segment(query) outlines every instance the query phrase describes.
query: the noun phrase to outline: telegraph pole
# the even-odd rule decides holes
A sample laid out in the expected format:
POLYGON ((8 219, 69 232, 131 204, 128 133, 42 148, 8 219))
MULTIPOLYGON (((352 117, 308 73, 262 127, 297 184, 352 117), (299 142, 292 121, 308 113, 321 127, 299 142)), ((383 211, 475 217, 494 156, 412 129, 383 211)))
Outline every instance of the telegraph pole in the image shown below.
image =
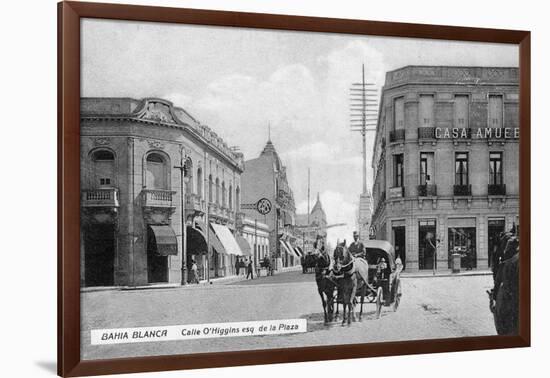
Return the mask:
POLYGON ((360 196, 358 218, 360 237, 364 237, 363 229, 370 223, 371 209, 371 197, 367 183, 367 168, 366 135, 367 131, 375 131, 378 118, 378 90, 374 88, 375 84, 366 82, 365 79, 365 67, 363 63, 362 68, 362 79, 360 83, 352 83, 350 90, 350 131, 360 131, 362 139, 362 158, 363 162, 362 169, 362 192, 360 196))

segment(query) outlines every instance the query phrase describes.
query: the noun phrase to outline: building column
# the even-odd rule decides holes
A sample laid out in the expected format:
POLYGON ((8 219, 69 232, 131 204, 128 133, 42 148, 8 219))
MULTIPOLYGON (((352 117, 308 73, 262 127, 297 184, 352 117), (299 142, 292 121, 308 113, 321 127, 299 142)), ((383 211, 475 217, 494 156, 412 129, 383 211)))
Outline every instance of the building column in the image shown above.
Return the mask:
POLYGON ((478 232, 477 239, 477 269, 488 269, 488 241, 487 218, 484 216, 479 216, 477 219, 477 228, 478 232))

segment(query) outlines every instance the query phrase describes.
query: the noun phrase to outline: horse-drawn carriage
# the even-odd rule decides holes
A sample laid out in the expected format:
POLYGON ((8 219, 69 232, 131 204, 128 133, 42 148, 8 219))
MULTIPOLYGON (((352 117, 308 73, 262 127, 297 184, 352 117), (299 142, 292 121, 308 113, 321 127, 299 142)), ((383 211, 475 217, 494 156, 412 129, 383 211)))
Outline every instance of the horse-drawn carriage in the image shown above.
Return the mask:
POLYGON ((362 287, 358 287, 356 295, 366 297, 368 301, 376 303, 376 317, 380 317, 383 306, 388 307, 392 307, 395 312, 399 306, 402 293, 400 274, 402 268, 402 264, 396 264, 395 252, 393 247, 389 242, 381 240, 369 240, 363 243, 366 252, 365 256, 368 263, 368 284, 362 287))
POLYGON ((402 293, 400 277, 402 265, 396 262, 394 248, 389 242, 380 240, 370 240, 363 243, 365 250, 365 258, 352 256, 344 243, 338 244, 334 253, 334 265, 331 272, 329 267, 331 259, 326 255, 318 255, 316 266, 316 279, 319 293, 322 299, 326 322, 332 321, 334 307, 336 303, 336 318, 339 312, 339 304, 343 304, 343 325, 346 321, 350 324, 353 310, 356 304, 360 304, 359 320, 362 317, 364 299, 371 303, 376 303, 376 318, 380 317, 383 307, 392 307, 395 312, 400 304, 402 293))

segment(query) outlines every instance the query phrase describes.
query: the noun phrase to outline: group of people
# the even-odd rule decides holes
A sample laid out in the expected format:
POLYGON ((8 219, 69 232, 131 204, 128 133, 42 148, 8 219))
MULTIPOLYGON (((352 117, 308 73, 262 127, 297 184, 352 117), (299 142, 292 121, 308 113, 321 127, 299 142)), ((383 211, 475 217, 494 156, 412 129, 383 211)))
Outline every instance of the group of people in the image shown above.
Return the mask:
POLYGON ((235 271, 237 276, 239 276, 242 268, 242 274, 246 273, 246 279, 253 279, 253 276, 254 266, 252 257, 242 260, 238 257, 237 256, 235 263, 235 271))

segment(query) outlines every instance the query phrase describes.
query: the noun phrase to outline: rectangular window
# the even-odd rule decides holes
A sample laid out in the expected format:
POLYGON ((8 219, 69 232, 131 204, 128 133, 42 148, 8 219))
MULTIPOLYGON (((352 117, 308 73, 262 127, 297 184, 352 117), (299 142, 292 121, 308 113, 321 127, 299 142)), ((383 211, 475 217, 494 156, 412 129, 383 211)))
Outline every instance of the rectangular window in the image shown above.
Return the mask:
POLYGON ((468 164, 468 153, 458 152, 455 156, 455 185, 468 185, 468 173, 469 169, 468 164))
POLYGON ((100 185, 110 185, 111 183, 111 179, 109 178, 100 178, 100 185))
POLYGON ((434 95, 419 95, 419 127, 433 127, 434 103, 434 95))
POLYGON ((456 95, 454 103, 454 116, 455 118, 454 127, 463 128, 468 128, 468 119, 469 97, 466 95, 456 95))
POLYGON ((403 187, 403 176, 404 170, 403 163, 404 159, 403 158, 403 154, 397 154, 399 155, 394 155, 394 183, 393 187, 403 187))
POLYGON ((394 100, 394 128, 395 130, 400 129, 404 129, 404 99, 405 98, 401 97, 394 100))
POLYGON ((434 153, 430 153, 422 152, 420 155, 420 185, 429 185, 434 183, 434 176, 433 178, 434 173, 433 168, 434 170, 434 153))
POLYGON ((503 185, 502 164, 502 152, 490 152, 489 161, 489 185, 503 185))
POLYGON ((489 124, 488 127, 499 128, 503 126, 503 100, 502 95, 489 95, 488 110, 488 120, 489 124))

